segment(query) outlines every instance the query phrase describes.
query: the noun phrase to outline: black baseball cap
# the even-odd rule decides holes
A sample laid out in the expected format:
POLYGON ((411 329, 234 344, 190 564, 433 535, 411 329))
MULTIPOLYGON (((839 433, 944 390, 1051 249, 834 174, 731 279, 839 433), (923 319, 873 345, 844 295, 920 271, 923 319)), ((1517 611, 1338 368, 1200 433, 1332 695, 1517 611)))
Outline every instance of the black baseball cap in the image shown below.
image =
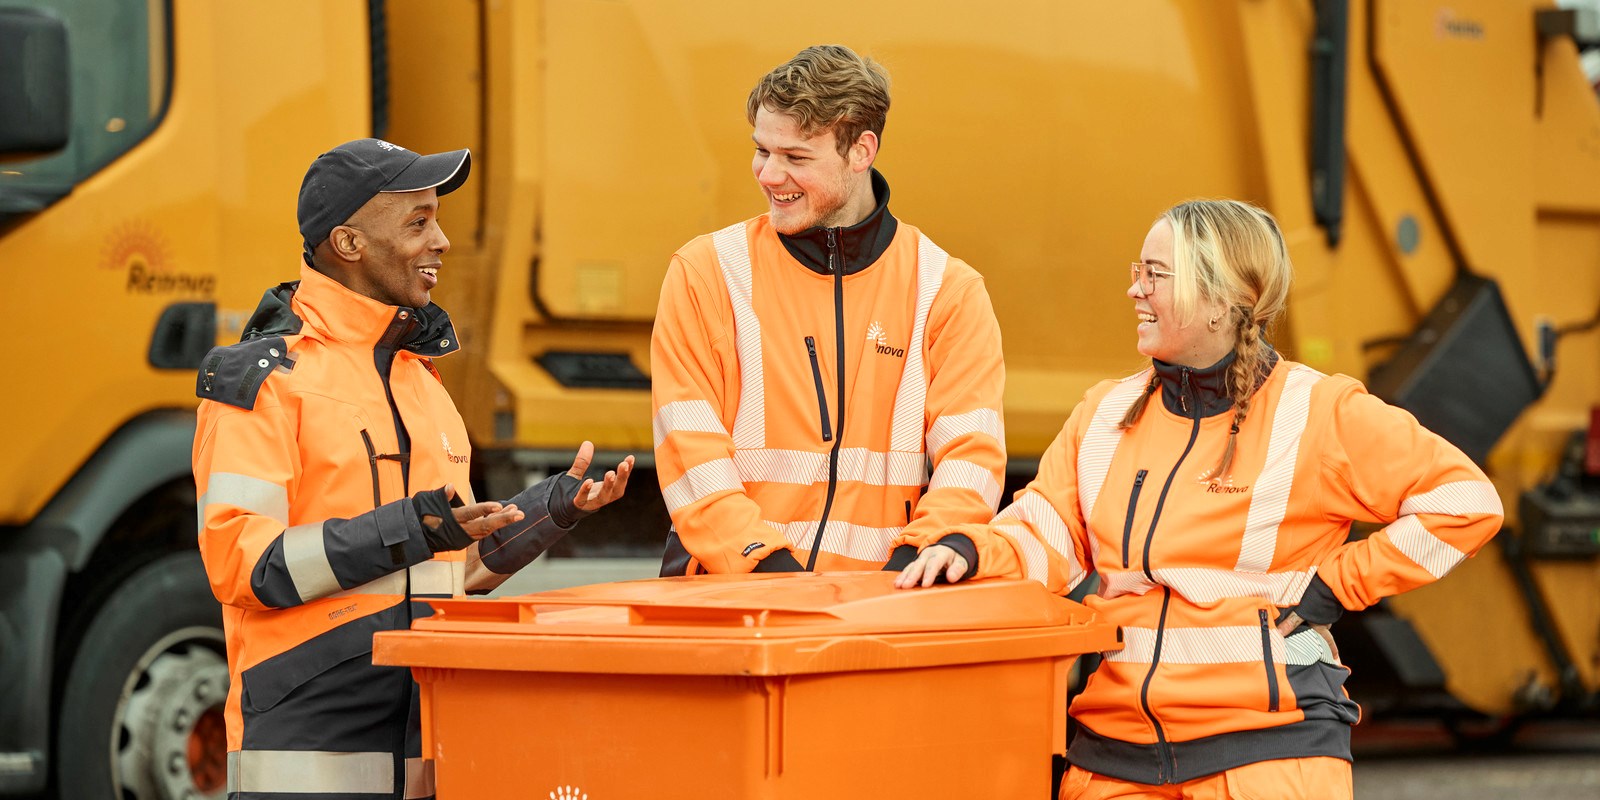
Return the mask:
POLYGON ((328 238, 333 228, 343 224, 378 193, 400 193, 435 188, 441 197, 464 185, 470 171, 470 150, 464 149, 425 156, 380 139, 366 138, 345 143, 316 157, 303 179, 298 202, 298 221, 308 260, 313 249, 328 238))

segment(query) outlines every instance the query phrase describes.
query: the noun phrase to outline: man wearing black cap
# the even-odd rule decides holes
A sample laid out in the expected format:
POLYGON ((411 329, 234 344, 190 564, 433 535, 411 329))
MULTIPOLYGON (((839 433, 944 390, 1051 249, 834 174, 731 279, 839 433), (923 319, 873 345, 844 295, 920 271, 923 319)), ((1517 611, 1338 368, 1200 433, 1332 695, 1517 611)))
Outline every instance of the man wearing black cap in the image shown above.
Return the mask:
POLYGON ((584 479, 593 450, 585 441, 569 472, 543 481, 504 503, 473 501, 468 481, 470 448, 464 425, 431 362, 460 348, 447 314, 429 300, 450 245, 438 223, 439 198, 464 184, 471 166, 467 150, 423 156, 382 140, 364 139, 338 146, 313 162, 302 183, 298 213, 304 251, 299 280, 269 289, 238 344, 213 349, 202 363, 196 390, 201 399, 193 460, 198 493, 199 544, 214 594, 223 604, 231 683, 226 707, 228 796, 234 799, 432 797, 432 762, 421 758, 415 685, 405 669, 373 666, 370 655, 374 632, 406 628, 429 608, 411 599, 487 591, 536 557, 585 516, 621 495, 632 466, 631 455, 599 483, 584 479))

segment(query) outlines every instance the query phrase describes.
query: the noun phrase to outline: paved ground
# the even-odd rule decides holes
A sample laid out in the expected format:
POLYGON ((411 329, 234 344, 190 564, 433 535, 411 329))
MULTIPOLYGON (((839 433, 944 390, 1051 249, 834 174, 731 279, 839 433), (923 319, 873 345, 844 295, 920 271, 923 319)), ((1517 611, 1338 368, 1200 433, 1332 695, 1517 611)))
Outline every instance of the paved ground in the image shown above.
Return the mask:
POLYGON ((1356 736, 1355 793, 1357 800, 1409 800, 1413 798, 1450 798, 1454 800, 1497 800, 1501 798, 1531 798, 1535 800, 1600 800, 1600 724, 1548 723, 1529 726, 1516 735, 1509 747, 1462 753, 1438 725, 1390 723, 1358 727, 1356 736))

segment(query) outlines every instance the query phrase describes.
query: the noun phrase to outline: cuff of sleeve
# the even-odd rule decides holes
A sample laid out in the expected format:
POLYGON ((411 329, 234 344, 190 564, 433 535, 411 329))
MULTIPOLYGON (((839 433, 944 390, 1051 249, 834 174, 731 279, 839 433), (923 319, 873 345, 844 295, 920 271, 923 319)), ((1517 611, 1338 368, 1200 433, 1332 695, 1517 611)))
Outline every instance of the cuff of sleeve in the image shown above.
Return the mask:
MULTIPOLYGON (((935 544, 946 546, 954 550, 966 560, 968 564, 967 576, 975 576, 978 571, 978 557, 976 545, 971 538, 964 534, 952 533, 941 538, 935 544)), ((942 573, 939 580, 943 580, 942 573)))
POLYGON ((538 517, 542 513, 549 516, 551 523, 563 530, 570 530, 586 514, 570 504, 570 500, 580 482, 565 473, 559 473, 545 478, 505 501, 505 505, 515 505, 530 518, 538 517))
POLYGON ((773 551, 755 565, 752 572, 757 573, 792 572, 804 572, 805 568, 795 557, 791 549, 783 548, 773 551))
POLYGON ((562 529, 570 531, 579 521, 593 513, 578 508, 575 504, 576 494, 583 481, 566 473, 561 473, 545 481, 551 484, 547 500, 547 509, 553 522, 562 529))
POLYGON ((1344 608, 1329 586, 1320 575, 1315 575, 1308 586, 1299 604, 1291 609, 1308 623, 1329 625, 1337 621, 1343 613, 1344 608))

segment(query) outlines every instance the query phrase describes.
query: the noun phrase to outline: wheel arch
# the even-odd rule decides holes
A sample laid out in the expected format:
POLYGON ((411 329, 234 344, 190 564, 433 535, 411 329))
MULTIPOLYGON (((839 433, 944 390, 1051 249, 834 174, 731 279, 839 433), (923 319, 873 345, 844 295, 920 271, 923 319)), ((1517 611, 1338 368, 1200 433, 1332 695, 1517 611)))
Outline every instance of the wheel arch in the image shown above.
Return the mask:
POLYGON ((183 480, 192 481, 192 449, 196 426, 194 411, 181 409, 161 409, 142 414, 122 426, 95 452, 25 529, 22 536, 52 546, 60 553, 71 574, 82 571, 104 538, 134 505, 163 485, 183 480))

